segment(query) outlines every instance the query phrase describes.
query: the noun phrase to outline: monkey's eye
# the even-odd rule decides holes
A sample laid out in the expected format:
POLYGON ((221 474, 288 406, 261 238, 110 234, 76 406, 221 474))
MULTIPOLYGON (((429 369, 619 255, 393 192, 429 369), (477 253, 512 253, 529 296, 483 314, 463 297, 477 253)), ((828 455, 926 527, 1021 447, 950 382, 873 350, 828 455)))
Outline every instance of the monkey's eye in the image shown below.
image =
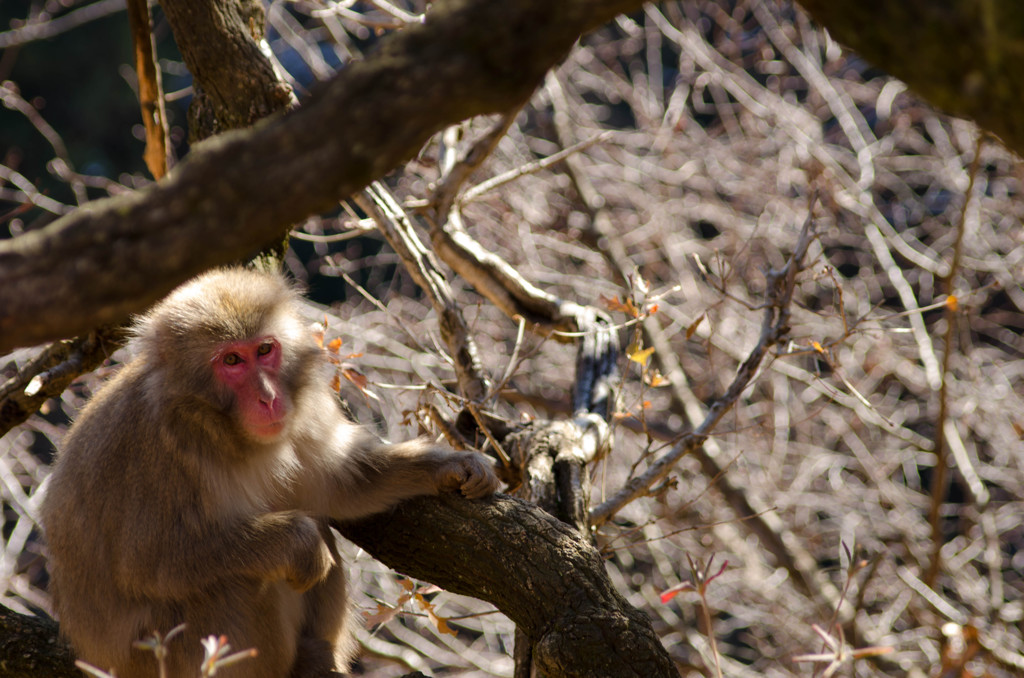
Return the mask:
POLYGON ((241 357, 236 353, 229 353, 223 357, 223 362, 225 365, 232 366, 240 364, 242 361, 241 357))
POLYGON ((257 350, 257 353, 260 357, 269 354, 273 349, 273 343, 268 341, 260 344, 257 350))

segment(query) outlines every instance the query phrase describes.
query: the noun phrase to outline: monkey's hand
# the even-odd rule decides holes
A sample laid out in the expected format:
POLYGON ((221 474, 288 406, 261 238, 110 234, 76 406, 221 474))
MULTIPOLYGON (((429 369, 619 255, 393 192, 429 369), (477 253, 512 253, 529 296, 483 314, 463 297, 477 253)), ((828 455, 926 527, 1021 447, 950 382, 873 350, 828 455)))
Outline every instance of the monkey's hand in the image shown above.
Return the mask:
POLYGON ((436 485, 439 491, 460 491, 466 498, 479 498, 491 495, 498 487, 499 481, 491 465, 482 454, 471 452, 454 452, 449 454, 437 469, 435 479, 436 485))
POLYGON ((293 529, 290 556, 284 578, 290 586, 300 592, 304 592, 325 579, 329 571, 336 563, 335 550, 332 546, 333 538, 326 529, 326 523, 314 519, 304 514, 296 512, 288 512, 293 529), (331 543, 326 541, 330 537, 331 543))

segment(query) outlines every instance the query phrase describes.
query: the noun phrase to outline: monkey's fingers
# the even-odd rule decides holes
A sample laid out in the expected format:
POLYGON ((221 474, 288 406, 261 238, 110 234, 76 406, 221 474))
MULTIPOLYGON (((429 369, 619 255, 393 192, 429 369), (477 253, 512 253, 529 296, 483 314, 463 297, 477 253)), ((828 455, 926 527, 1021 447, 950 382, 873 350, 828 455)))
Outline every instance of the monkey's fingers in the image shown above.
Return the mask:
POLYGON ((472 459, 466 468, 466 476, 460 488, 461 492, 465 497, 473 499, 488 496, 496 490, 499 482, 495 474, 487 465, 476 459, 472 459))

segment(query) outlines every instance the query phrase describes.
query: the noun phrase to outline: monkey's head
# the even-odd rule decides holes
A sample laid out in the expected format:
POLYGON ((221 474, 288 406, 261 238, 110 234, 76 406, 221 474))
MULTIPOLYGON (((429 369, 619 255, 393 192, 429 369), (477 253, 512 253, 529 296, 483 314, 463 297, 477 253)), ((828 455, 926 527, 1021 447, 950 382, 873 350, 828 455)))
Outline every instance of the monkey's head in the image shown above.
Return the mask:
POLYGON ((141 351, 138 359, 146 361, 151 374, 158 378, 164 395, 182 405, 216 409, 245 436, 259 442, 273 442, 287 429, 296 386, 318 352, 297 313, 297 294, 281 276, 234 268, 210 271, 181 286, 137 322, 136 331, 141 351))

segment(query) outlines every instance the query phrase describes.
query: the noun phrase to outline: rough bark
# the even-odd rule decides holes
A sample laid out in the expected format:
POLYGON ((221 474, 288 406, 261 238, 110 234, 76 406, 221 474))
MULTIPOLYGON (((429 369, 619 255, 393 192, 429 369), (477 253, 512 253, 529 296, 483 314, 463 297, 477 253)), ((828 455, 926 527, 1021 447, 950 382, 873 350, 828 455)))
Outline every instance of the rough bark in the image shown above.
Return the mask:
POLYGON ((0 606, 0 678, 81 678, 84 674, 74 666, 74 658, 70 650, 58 637, 56 623, 50 620, 22 615, 0 606))
POLYGON ((55 343, 32 358, 13 376, 0 385, 0 437, 38 411, 46 400, 59 396, 80 375, 94 370, 126 341, 124 327, 110 326, 98 328, 83 337, 55 343))
POLYGON ((628 604, 616 591, 607 576, 600 555, 578 532, 531 504, 501 495, 487 501, 468 501, 452 496, 407 501, 393 512, 340 527, 343 534, 385 564, 412 577, 430 581, 450 591, 488 600, 511 618, 533 643, 536 666, 552 678, 674 677, 679 675, 643 613, 628 604))
POLYGON ((329 208, 414 155, 434 132, 470 116, 503 110, 523 100, 581 33, 641 4, 638 0, 567 0, 557 3, 539 1, 447 0, 433 4, 426 22, 389 36, 372 56, 344 68, 299 109, 263 120, 252 129, 225 133, 199 144, 165 179, 145 190, 91 203, 40 230, 0 243, 0 351, 85 332, 98 324, 115 323, 156 301, 185 279, 212 266, 248 257, 300 220, 329 208))
MULTIPOLYGON (((436 2, 425 23, 393 34, 371 58, 344 68, 302 109, 243 133, 222 136, 201 146, 171 176, 148 190, 90 204, 41 230, 0 243, 0 351, 85 332, 98 324, 116 322, 152 303, 186 278, 210 266, 247 257, 286 231, 288 224, 325 209, 412 156, 432 133, 469 116, 508 109, 522 100, 581 33, 641 4, 638 0, 567 0, 563 2, 468 0, 436 2)), ((804 0, 803 5, 841 40, 951 112, 972 117, 1017 151, 1024 151, 1024 91, 1013 86, 1024 59, 1024 9, 1012 0, 927 2, 923 0, 902 3, 804 0)))
POLYGON ((189 133, 192 140, 204 139, 226 130, 249 127, 255 122, 287 107, 294 102, 291 88, 277 77, 272 64, 260 48, 265 28, 265 13, 261 0, 235 0, 231 2, 209 2, 205 0, 165 0, 161 4, 174 32, 176 42, 196 85, 189 113, 189 133))
MULTIPOLYGON (((491 601, 517 624, 532 642, 536 664, 549 678, 673 678, 679 674, 651 627, 649 619, 622 598, 606 575, 600 554, 577 531, 527 502, 499 495, 489 500, 471 501, 455 496, 430 497, 407 501, 391 512, 339 526, 345 536, 390 567, 415 578, 434 582, 447 590, 491 601)), ((59 677, 76 675, 68 649, 57 640, 55 623, 0 610, 0 678, 59 677)))
POLYGON ((1019 153, 1024 153, 1024 90, 1019 85, 1019 75, 1024 69, 1024 4, 1016 0, 910 0, 800 0, 800 4, 837 39, 877 66, 901 79, 933 104, 955 115, 971 118, 1000 137, 1005 144, 1019 153))

